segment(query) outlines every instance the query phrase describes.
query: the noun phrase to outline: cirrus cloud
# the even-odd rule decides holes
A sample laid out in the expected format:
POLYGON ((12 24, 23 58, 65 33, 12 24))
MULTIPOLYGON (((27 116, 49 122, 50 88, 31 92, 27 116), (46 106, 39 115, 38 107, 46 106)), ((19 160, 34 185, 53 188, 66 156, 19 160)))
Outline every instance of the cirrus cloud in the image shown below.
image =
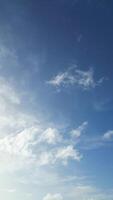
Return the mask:
POLYGON ((67 69, 67 71, 58 73, 57 75, 52 78, 48 81, 46 82, 49 84, 55 87, 59 88, 60 87, 71 86, 75 85, 73 86, 78 86, 84 90, 89 90, 87 89, 95 88, 95 87, 100 85, 104 80, 104 77, 100 78, 99 80, 95 80, 94 75, 94 70, 91 68, 90 68, 87 70, 81 70, 76 67, 71 68, 67 69))

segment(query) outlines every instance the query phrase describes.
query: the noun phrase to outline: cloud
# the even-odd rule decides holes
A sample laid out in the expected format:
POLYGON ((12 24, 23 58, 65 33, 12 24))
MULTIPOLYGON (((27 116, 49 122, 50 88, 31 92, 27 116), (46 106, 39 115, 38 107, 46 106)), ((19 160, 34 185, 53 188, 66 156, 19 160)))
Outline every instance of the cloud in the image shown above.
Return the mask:
POLYGON ((56 162, 64 164, 64 163, 67 164, 70 159, 75 160, 79 162, 82 157, 78 150, 71 145, 64 145, 64 141, 61 142, 60 145, 56 146, 56 144, 52 142, 53 145, 51 147, 51 139, 48 144, 48 137, 46 142, 46 139, 45 142, 44 146, 43 144, 43 140, 40 140, 41 134, 43 139, 43 132, 40 126, 33 126, 35 127, 30 127, 26 128, 22 131, 17 133, 11 134, 5 136, 0 139, 0 153, 1 161, 0 165, 4 167, 5 166, 7 167, 8 165, 16 169, 22 168, 30 165, 39 166, 46 165, 55 164, 56 162))
POLYGON ((18 156, 19 155, 27 157, 30 155, 29 146, 30 145, 32 144, 33 146, 34 138, 35 136, 38 131, 39 131, 38 128, 34 127, 29 127, 31 128, 25 129, 21 132, 15 135, 10 135, 6 136, 1 139, 0 140, 0 152, 9 153, 10 155, 14 155, 18 156))
POLYGON ((10 47, 5 45, 3 41, 3 40, 0 39, 0 69, 7 68, 9 67, 10 68, 14 66, 15 67, 19 66, 18 65, 18 58, 16 53, 15 48, 10 47))
POLYGON ((23 97, 17 90, 12 84, 9 80, 3 77, 0 77, 0 136, 5 135, 6 135, 12 132, 16 132, 20 131, 20 129, 24 128, 29 125, 31 125, 32 121, 34 121, 33 117, 26 115, 23 111, 22 113, 22 109, 18 108, 21 106, 21 102, 23 97))
MULTIPOLYGON (((21 107, 22 101, 21 103, 22 98, 23 98, 21 94, 16 91, 16 90, 9 81, 2 77, 0 77, 1 84, 0 89, 0 102, 2 99, 4 103, 4 107, 0 106, 0 157, 1 161, 0 164, 1 170, 17 170, 31 166, 31 165, 36 166, 49 165, 57 163, 62 164, 67 163, 71 159, 78 161, 81 159, 81 155, 74 145, 75 144, 71 145, 71 134, 70 139, 68 143, 66 143, 62 133, 59 129, 40 123, 38 119, 30 114, 25 112, 21 107)), ((78 128, 78 131, 82 131, 84 124, 78 128)))
POLYGON ((56 194, 52 194, 48 193, 43 199, 44 200, 63 200, 63 199, 62 195, 58 193, 56 194))
MULTIPOLYGON (((14 88, 10 82, 3 77, 0 77, 0 101, 4 101, 4 106, 0 106, 0 161, 1 159, 0 166, 1 170, 18 170, 24 168, 29 167, 33 165, 35 167, 45 165, 49 165, 58 163, 59 164, 67 164, 70 159, 78 161, 81 159, 81 155, 78 150, 75 146, 75 144, 71 145, 71 139, 72 135, 70 135, 70 138, 67 144, 60 129, 53 127, 51 127, 46 124, 39 122, 40 120, 30 114, 25 112, 21 106, 22 104, 22 98, 23 98, 22 94, 18 93, 16 88, 14 88)), ((78 128, 78 131, 82 131, 85 123, 78 128)))
POLYGON ((48 167, 52 165, 63 165, 67 164, 71 160, 77 161, 77 162, 81 160, 82 156, 79 150, 76 146, 76 140, 72 141, 73 137, 78 138, 83 133, 88 122, 84 122, 77 129, 69 130, 68 134, 65 129, 65 128, 61 130, 58 128, 41 122, 37 116, 33 115, 28 111, 26 112, 23 107, 23 99, 24 101, 23 92, 19 93, 17 88, 13 86, 11 81, 10 81, 4 77, 0 77, 0 102, 4 104, 0 108, 0 171, 12 171, 34 167, 35 169, 42 166, 46 166, 48 167), (68 140, 63 134, 68 135, 68 140))
POLYGON ((57 160, 58 159, 61 159, 65 165, 66 163, 67 165, 67 162, 69 158, 80 161, 82 157, 82 155, 75 149, 74 149, 72 145, 69 145, 69 146, 62 148, 58 149, 58 151, 56 155, 57 160))
POLYGON ((82 123, 78 128, 71 130, 70 134, 74 137, 77 138, 81 136, 81 135, 85 130, 88 124, 88 122, 86 121, 82 123))
POLYGON ((89 136, 84 138, 84 141, 82 141, 82 148, 87 150, 96 149, 104 147, 110 143, 111 142, 113 142, 113 130, 109 130, 104 133, 96 135, 98 136, 89 137, 89 136))
POLYGON ((11 134, 0 139, 0 155, 1 161, 0 166, 4 168, 4 169, 8 168, 8 169, 12 168, 13 170, 15 169, 17 170, 24 167, 28 167, 31 165, 38 166, 55 164, 56 163, 67 164, 70 159, 75 160, 79 162, 82 157, 78 150, 71 145, 65 145, 62 143, 58 146, 51 146, 46 143, 43 147, 43 144, 37 139, 39 138, 41 133, 41 129, 37 127, 29 127, 31 128, 25 129, 21 132, 17 134, 11 134))
POLYGON ((15 90, 7 80, 2 77, 0 77, 0 97, 1 101, 2 99, 8 102, 16 104, 20 104, 20 99, 19 95, 15 92, 15 90))
POLYGON ((39 157, 38 158, 38 164, 41 165, 45 165, 59 163, 59 162, 63 164, 63 165, 67 164, 70 159, 73 160, 80 161, 82 157, 82 156, 77 149, 76 149, 71 145, 65 146, 61 145, 60 147, 56 148, 49 149, 49 150, 44 152, 44 151, 41 152, 39 157))
POLYGON ((103 139, 106 140, 112 140, 113 138, 113 130, 111 130, 107 131, 103 136, 103 139))
POLYGON ((75 198, 81 200, 85 199, 88 200, 105 200, 107 199, 112 200, 113 191, 111 190, 103 190, 99 188, 97 188, 91 185, 86 185, 88 184, 84 185, 82 184, 71 188, 70 195, 69 193, 70 198, 74 200, 75 198))
POLYGON ((98 188, 92 185, 88 185, 80 184, 76 185, 76 184, 72 186, 68 185, 69 186, 65 185, 64 195, 62 197, 61 193, 59 193, 53 194, 49 193, 42 199, 45 200, 61 200, 65 199, 63 197, 65 194, 66 198, 66 199, 70 199, 72 200, 76 199, 83 200, 104 200, 109 199, 107 200, 112 200, 113 192, 113 190, 111 189, 102 190, 101 188, 98 188))
POLYGON ((42 141, 43 142, 44 141, 48 143, 49 144, 56 144, 56 143, 61 141, 61 135, 60 135, 58 130, 54 128, 47 128, 40 137, 39 141, 40 139, 40 143, 42 141))
POLYGON ((46 82, 49 84, 58 88, 61 87, 63 87, 73 85, 81 87, 83 90, 87 90, 92 88, 96 88, 94 87, 101 85, 104 80, 104 78, 100 78, 100 79, 96 81, 94 78, 94 72, 92 68, 89 68, 91 69, 84 71, 85 70, 81 70, 76 67, 72 68, 69 68, 67 71, 63 72, 62 72, 58 74, 54 77, 48 81, 46 82))

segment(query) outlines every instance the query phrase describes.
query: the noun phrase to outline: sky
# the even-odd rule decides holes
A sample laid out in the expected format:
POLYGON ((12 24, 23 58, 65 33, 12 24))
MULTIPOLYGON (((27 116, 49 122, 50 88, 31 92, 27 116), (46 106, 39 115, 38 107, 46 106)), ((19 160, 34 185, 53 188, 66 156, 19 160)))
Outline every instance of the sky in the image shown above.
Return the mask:
POLYGON ((3 200, 100 200, 113 200, 113 95, 113 0, 34 0, 0 0, 0 198, 3 200))

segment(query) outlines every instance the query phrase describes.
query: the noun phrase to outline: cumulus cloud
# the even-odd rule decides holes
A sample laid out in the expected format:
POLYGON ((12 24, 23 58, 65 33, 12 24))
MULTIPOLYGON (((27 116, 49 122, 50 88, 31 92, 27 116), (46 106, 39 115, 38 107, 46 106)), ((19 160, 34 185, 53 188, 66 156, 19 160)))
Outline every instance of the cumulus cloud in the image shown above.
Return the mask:
POLYGON ((16 134, 11 134, 1 138, 0 141, 0 155, 1 161, 0 166, 2 166, 2 165, 7 167, 8 165, 16 169, 28 166, 32 164, 32 165, 37 166, 48 165, 55 164, 56 162, 64 164, 67 164, 70 159, 74 160, 79 161, 82 157, 78 150, 71 145, 64 145, 63 141, 60 146, 52 145, 51 147, 49 143, 48 145, 48 142, 43 145, 43 144, 41 140, 39 140, 41 134, 44 134, 41 131, 40 127, 35 126, 33 127, 27 128, 20 132, 16 134))
POLYGON ((17 155, 15 156, 21 155, 27 157, 30 155, 29 147, 32 143, 33 144, 36 133, 40 130, 39 129, 35 127, 31 127, 27 129, 25 129, 21 132, 15 135, 10 135, 6 136, 1 139, 0 140, 0 152, 9 153, 11 155, 17 155))
POLYGON ((47 83, 58 88, 61 87, 63 87, 73 85, 78 86, 85 90, 92 88, 94 88, 99 85, 103 82, 104 78, 100 78, 99 80, 95 80, 94 77, 94 72, 92 68, 89 68, 91 69, 84 71, 85 70, 81 70, 76 67, 72 68, 67 70, 67 71, 59 73, 48 81, 47 83))
POLYGON ((63 200, 63 199, 62 195, 58 193, 56 194, 52 194, 48 193, 43 199, 44 200, 63 200))
POLYGON ((78 150, 71 145, 65 146, 63 146, 63 143, 60 147, 50 149, 52 148, 49 148, 49 150, 43 151, 42 151, 38 157, 37 161, 38 165, 45 165, 59 163, 63 163, 61 164, 65 165, 70 161, 68 160, 73 160, 80 161, 82 157, 82 156, 78 150))
POLYGON ((81 161, 82 156, 79 151, 76 147, 74 142, 72 146, 71 139, 72 135, 79 137, 85 128, 88 122, 85 122, 75 130, 71 131, 70 138, 68 142, 64 137, 61 130, 57 129, 58 128, 48 126, 39 122, 39 121, 36 117, 24 112, 21 108, 21 103, 22 95, 18 93, 9 81, 1 77, 0 80, 1 84, 0 89, 0 100, 4 100, 4 108, 0 107, 0 160, 0 165, 1 169, 16 170, 22 168, 31 166, 53 165, 57 163, 60 164, 67 164, 71 160, 81 161))
MULTIPOLYGON (((36 117, 26 113, 17 106, 21 106, 21 102, 22 96, 15 91, 17 90, 13 87, 9 81, 4 78, 0 77, 0 84, 1 82, 0 91, 0 100, 4 100, 4 108, 0 107, 0 157, 1 161, 0 164, 1 168, 6 169, 6 168, 15 170, 31 165, 39 166, 44 165, 54 164, 57 162, 62 164, 66 163, 71 159, 76 160, 76 161, 80 160, 81 156, 78 150, 73 146, 65 143, 65 140, 60 130, 56 128, 52 127, 45 126, 44 124, 40 124, 36 117)), ((79 127, 80 131, 83 130, 79 127)))

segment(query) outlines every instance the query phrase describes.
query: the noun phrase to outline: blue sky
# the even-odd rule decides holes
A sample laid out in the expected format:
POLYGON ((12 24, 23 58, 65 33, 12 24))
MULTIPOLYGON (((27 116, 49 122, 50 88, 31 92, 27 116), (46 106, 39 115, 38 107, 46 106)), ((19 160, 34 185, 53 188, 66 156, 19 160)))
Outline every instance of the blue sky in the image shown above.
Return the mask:
POLYGON ((2 200, 25 200, 29 199, 36 200, 113 200, 113 195, 113 111, 113 67, 113 2, 105 0, 11 0, 0 0, 0 196, 2 200))

